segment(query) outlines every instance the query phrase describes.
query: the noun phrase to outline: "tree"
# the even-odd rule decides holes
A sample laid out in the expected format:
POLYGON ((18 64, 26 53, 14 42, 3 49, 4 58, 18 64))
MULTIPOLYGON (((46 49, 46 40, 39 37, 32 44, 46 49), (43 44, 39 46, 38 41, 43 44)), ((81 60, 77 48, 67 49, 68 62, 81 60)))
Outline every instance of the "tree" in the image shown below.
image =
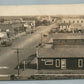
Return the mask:
POLYGON ((0 22, 3 23, 4 22, 4 18, 0 18, 0 22))

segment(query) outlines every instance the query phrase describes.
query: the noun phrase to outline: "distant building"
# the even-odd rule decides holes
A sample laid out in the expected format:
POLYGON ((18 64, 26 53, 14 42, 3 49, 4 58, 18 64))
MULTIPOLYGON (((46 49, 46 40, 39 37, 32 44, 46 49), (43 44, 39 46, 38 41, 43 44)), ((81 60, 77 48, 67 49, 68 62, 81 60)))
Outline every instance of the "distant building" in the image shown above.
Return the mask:
POLYGON ((26 32, 32 32, 36 30, 35 24, 35 20, 25 20, 24 23, 25 21, 24 26, 25 30, 26 28, 26 32))
POLYGON ((69 23, 73 24, 77 23, 84 24, 84 18, 74 17, 65 17, 63 18, 62 19, 62 23, 69 23))
POLYGON ((70 28, 76 30, 74 29, 80 30, 84 30, 84 25, 83 24, 79 24, 75 23, 76 24, 72 24, 71 23, 70 28))
POLYGON ((60 30, 63 30, 71 27, 69 26, 72 24, 68 23, 59 23, 59 26, 60 30))
MULTIPOLYGON (((46 20, 47 21, 52 22, 52 17, 50 16, 38 16, 37 19, 42 22, 42 21, 46 20)), ((53 20, 54 20, 54 19, 53 18, 53 20)))

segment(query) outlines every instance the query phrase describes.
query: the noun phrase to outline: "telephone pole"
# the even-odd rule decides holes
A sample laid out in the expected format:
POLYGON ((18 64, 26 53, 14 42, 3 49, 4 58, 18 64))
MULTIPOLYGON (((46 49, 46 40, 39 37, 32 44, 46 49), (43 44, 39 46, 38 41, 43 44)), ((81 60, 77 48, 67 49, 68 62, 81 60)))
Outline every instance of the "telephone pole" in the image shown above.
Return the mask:
POLYGON ((19 48, 18 48, 14 48, 12 49, 16 50, 17 57, 18 67, 17 66, 18 70, 18 77, 20 74, 20 65, 19 67, 20 63, 20 58, 19 53, 20 55, 20 50, 24 50, 19 48))
POLYGON ((41 47, 43 43, 43 33, 41 33, 41 47))

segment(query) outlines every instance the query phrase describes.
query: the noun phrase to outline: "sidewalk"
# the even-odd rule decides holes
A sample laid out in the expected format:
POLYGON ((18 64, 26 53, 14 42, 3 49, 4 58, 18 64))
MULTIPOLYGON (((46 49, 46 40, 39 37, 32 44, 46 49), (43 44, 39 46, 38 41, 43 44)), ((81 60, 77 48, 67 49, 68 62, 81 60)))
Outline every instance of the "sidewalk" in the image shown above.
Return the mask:
POLYGON ((83 78, 84 80, 84 71, 82 70, 46 70, 48 71, 44 70, 30 69, 25 69, 25 71, 23 71, 20 75, 20 80, 43 80, 50 79, 48 80, 55 79, 78 79, 83 78), (42 72, 42 73, 41 74, 41 72, 42 72))
POLYGON ((25 79, 26 80, 33 75, 37 73, 37 70, 35 69, 27 69, 21 73, 20 76, 20 80, 23 79, 21 80, 25 79))

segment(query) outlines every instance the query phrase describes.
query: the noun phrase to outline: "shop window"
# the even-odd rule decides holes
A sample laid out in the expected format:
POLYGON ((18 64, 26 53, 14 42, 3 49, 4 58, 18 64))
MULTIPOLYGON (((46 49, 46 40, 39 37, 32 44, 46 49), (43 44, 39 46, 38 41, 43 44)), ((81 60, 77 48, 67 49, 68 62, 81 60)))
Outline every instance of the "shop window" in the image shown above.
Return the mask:
POLYGON ((83 67, 83 59, 78 59, 78 67, 83 67))
POLYGON ((53 65, 53 59, 46 59, 45 61, 45 65, 53 65))
POLYGON ((60 67, 60 59, 56 59, 56 67, 60 67))

